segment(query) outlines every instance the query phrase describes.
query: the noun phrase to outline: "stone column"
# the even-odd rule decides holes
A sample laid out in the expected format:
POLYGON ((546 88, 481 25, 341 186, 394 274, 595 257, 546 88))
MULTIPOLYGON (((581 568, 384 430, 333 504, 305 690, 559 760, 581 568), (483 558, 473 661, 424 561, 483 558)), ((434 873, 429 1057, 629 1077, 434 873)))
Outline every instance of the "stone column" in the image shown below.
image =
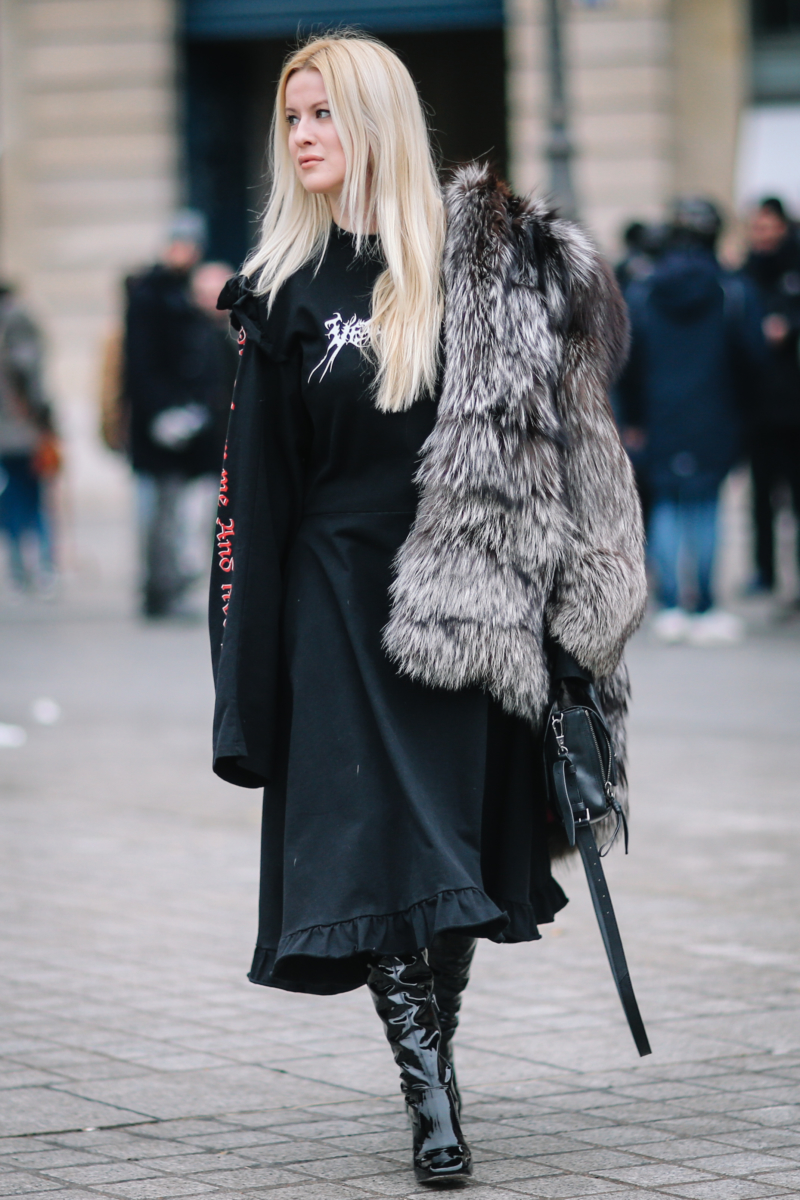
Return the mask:
MULTIPOLYGON (((575 149, 574 174, 580 215, 606 248, 612 248, 622 222, 635 217, 659 217, 664 200, 671 190, 674 176, 671 7, 668 0, 611 0, 595 6, 564 3, 568 96, 575 149)), ((525 190, 547 188, 547 165, 542 155, 546 140, 547 62, 542 0, 508 0, 508 28, 510 139, 515 185, 525 190)))
POLYGON ((124 494, 127 469, 101 445, 97 433, 98 359, 105 334, 119 317, 121 276, 156 256, 177 193, 177 165, 174 0, 0 0, 2 163, 0 174, 0 270, 20 286, 43 325, 49 342, 50 385, 67 448, 67 478, 74 496, 81 502, 115 504, 124 494))
POLYGON ((735 164, 739 123, 747 92, 747 66, 749 61, 748 6, 744 0, 674 0, 676 188, 681 192, 701 193, 719 201, 729 210, 733 203, 735 164))

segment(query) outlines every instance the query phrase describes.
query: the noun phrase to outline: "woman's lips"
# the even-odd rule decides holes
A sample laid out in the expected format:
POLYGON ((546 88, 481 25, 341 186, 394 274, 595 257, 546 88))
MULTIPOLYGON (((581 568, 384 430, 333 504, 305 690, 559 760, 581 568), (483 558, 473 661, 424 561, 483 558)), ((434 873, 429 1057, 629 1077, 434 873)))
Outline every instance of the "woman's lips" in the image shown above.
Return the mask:
POLYGON ((320 163, 324 160, 319 157, 306 157, 304 158, 300 158, 299 162, 302 169, 303 168, 313 166, 320 163))

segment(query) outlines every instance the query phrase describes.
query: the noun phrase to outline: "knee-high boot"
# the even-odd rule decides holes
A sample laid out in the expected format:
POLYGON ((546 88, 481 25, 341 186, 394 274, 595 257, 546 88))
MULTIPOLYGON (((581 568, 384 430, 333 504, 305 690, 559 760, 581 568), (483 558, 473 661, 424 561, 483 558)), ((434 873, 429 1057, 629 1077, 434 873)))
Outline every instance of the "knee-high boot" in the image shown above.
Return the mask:
POLYGON ((435 936, 428 951, 428 961, 433 974, 433 992, 437 1007, 441 1034, 440 1053, 449 1064, 452 1072, 451 1085, 460 1115, 461 1111, 461 1098, 455 1076, 453 1056, 453 1038, 458 1024, 463 993, 467 985, 477 942, 475 938, 453 931, 445 931, 435 936))
POLYGON ((434 1183, 443 1179, 457 1179, 471 1175, 471 1155, 460 1128, 454 1097, 450 1086, 451 1068, 439 1053, 441 1036, 432 992, 433 976, 422 951, 416 955, 375 957, 367 981, 401 1075, 401 1084, 413 1130, 413 1160, 415 1175, 419 1182, 434 1183))

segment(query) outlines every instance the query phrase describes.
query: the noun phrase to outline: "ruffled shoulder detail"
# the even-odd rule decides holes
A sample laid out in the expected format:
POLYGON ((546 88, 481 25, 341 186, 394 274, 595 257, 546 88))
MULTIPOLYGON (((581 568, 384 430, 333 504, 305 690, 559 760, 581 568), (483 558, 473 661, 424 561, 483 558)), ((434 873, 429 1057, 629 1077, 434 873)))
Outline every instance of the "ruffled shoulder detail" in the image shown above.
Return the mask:
POLYGON ((224 286, 217 301, 217 309, 221 311, 229 310, 231 314, 231 323, 235 329, 244 331, 246 338, 252 340, 274 361, 284 361, 286 356, 281 347, 278 334, 279 322, 275 320, 275 313, 268 314, 265 297, 256 295, 251 286, 250 281, 243 273, 230 278, 224 286))

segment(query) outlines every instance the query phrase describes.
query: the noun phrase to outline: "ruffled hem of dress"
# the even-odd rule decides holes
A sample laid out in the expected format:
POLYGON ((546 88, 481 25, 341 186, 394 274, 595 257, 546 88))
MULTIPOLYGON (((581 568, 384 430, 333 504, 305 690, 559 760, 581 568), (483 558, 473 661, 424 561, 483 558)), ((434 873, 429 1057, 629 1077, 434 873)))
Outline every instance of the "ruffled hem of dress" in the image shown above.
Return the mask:
POLYGON ((504 901, 501 908, 478 888, 447 890, 397 913, 361 916, 333 924, 314 926, 284 936, 277 947, 257 946, 248 978, 255 983, 290 991, 327 995, 353 990, 366 982, 370 956, 376 954, 408 954, 429 945, 436 934, 446 930, 455 930, 499 942, 517 942, 537 940, 540 936, 537 924, 552 921, 555 914, 567 901, 558 884, 551 879, 552 886, 537 895, 537 906, 504 901))
POLYGON ((537 889, 532 903, 526 904, 508 900, 497 900, 498 904, 508 916, 508 923, 499 936, 489 939, 506 944, 514 944, 540 939, 539 925, 552 923, 557 913, 567 905, 568 899, 556 880, 551 877, 544 888, 537 889))

